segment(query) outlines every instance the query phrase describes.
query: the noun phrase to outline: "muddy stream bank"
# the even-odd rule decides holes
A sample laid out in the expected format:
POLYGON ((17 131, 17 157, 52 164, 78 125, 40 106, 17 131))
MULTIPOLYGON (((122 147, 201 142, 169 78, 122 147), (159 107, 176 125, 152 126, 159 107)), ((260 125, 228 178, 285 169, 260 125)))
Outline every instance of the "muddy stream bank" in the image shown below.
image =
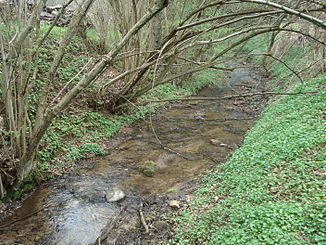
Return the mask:
MULTIPOLYGON (((43 244, 82 245, 94 243, 103 230, 100 244, 148 244, 152 241, 163 241, 171 237, 171 224, 158 213, 166 213, 186 208, 193 192, 199 180, 199 176, 217 164, 224 162, 235 149, 240 146, 246 131, 251 128, 266 100, 259 96, 249 98, 242 98, 225 101, 211 101, 171 104, 152 117, 152 125, 148 120, 136 123, 131 127, 125 129, 108 143, 109 154, 103 157, 82 161, 83 168, 76 172, 43 185, 32 194, 10 218, 0 223, 0 244, 43 244), (152 178, 145 175, 139 169, 147 160, 155 163, 152 178), (110 193, 122 190, 126 196, 118 202, 108 202, 110 193), (144 225, 140 222, 139 211, 143 213, 149 229, 148 233, 144 232, 144 225), (160 145, 151 128, 153 127, 162 145, 160 145)), ((230 80, 222 85, 202 90, 197 96, 225 96, 237 93, 263 91, 265 79, 259 73, 240 67, 230 74, 230 80)))

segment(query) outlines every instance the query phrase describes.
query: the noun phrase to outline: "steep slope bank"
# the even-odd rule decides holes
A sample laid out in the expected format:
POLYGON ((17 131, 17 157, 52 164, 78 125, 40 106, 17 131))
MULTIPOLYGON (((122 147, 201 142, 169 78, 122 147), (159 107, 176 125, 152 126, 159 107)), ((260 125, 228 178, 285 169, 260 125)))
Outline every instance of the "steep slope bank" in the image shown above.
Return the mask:
MULTIPOLYGON (((174 237, 171 244, 313 244, 326 244, 325 207, 325 183, 326 174, 325 170, 326 156, 326 80, 323 55, 325 51, 325 46, 315 44, 302 35, 281 33, 277 37, 272 47, 268 35, 261 36, 248 42, 244 49, 253 62, 262 65, 274 76, 269 83, 271 90, 292 92, 307 91, 318 91, 312 94, 276 97, 272 100, 252 129, 247 133, 243 146, 234 153, 228 162, 216 167, 214 171, 203 177, 203 185, 197 190, 189 207, 174 219, 175 225, 174 237), (258 54, 263 54, 268 49, 274 57, 264 58, 258 54)), ((298 29, 305 27, 298 25, 298 29)))

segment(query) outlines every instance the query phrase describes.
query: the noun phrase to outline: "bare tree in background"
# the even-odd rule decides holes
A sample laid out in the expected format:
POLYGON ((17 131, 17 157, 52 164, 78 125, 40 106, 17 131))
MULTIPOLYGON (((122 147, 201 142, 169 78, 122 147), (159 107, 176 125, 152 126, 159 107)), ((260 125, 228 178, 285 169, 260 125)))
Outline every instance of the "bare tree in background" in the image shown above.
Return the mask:
POLYGON ((100 53, 104 53, 108 50, 109 46, 115 42, 117 40, 118 36, 116 37, 112 35, 110 35, 110 30, 112 30, 112 13, 111 15, 112 10, 107 0, 95 0, 90 10, 88 11, 87 16, 97 33, 99 39, 98 42, 97 49, 100 53))
MULTIPOLYGON (((99 48, 101 53, 112 45, 117 38, 125 35, 130 29, 149 9, 152 3, 148 0, 134 0, 130 1, 112 0, 96 0, 99 2, 95 2, 88 15, 90 21, 95 28, 99 36, 99 48)), ((162 13, 158 13, 152 20, 148 22, 144 28, 137 33, 123 49, 121 53, 131 54, 119 58, 119 71, 125 71, 132 70, 141 65, 146 59, 148 52, 155 50, 159 45, 162 35, 162 13)), ((123 80, 116 84, 109 94, 107 92, 105 100, 114 100, 119 98, 118 94, 114 93, 114 91, 119 90, 128 91, 133 78, 133 74, 125 76, 123 80)), ((95 101, 95 103, 101 103, 101 97, 96 98, 100 101, 95 101)))

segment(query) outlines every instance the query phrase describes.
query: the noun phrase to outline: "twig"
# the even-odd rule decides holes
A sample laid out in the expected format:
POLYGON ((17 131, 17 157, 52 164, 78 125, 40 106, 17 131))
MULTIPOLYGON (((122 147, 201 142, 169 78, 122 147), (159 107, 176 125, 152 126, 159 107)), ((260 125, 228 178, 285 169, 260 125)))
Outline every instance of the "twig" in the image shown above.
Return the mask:
POLYGON ((291 68, 287 63, 280 59, 274 56, 270 53, 253 53, 249 55, 261 55, 265 56, 270 57, 275 60, 281 63, 282 64, 289 70, 300 80, 301 84, 305 83, 304 82, 302 78, 301 77, 298 72, 291 68))
POLYGON ((187 160, 191 161, 192 159, 173 150, 172 149, 165 146, 163 144, 156 133, 156 132, 153 126, 151 118, 150 119, 150 125, 155 138, 162 149, 174 154, 178 155, 178 156, 187 160))
MULTIPOLYGON (((200 65, 205 64, 205 62, 200 62, 192 60, 182 57, 176 57, 182 60, 186 61, 190 63, 200 65)), ((231 71, 233 71, 237 68, 232 68, 218 67, 213 65, 207 68, 210 68, 218 70, 231 71)))
POLYGON ((163 149, 179 156, 180 157, 190 161, 194 160, 184 155, 182 155, 182 154, 175 151, 170 148, 166 147, 162 145, 161 144, 162 149, 163 149))
POLYGON ((14 220, 8 223, 1 226, 0 225, 0 230, 18 222, 28 218, 40 212, 45 209, 44 207, 40 209, 24 216, 20 218, 14 220))
POLYGON ((8 177, 12 178, 13 180, 14 177, 6 172, 3 168, 0 168, 0 172, 1 170, 5 176, 6 175, 8 177))
POLYGON ((147 233, 149 233, 149 228, 144 217, 143 210, 142 212, 143 203, 141 203, 139 211, 140 219, 141 223, 145 229, 145 233, 149 234, 147 233))
POLYGON ((313 62, 306 67, 299 71, 298 70, 298 74, 300 74, 311 68, 311 67, 316 65, 317 63, 322 62, 326 62, 326 59, 324 58, 322 58, 318 60, 313 62))
POLYGON ((5 190, 3 186, 1 175, 0 173, 0 195, 1 199, 4 198, 5 194, 5 190))
POLYGON ((240 121, 249 120, 253 120, 257 118, 258 117, 249 117, 247 118, 234 118, 226 119, 228 118, 222 119, 204 119, 204 121, 212 121, 219 122, 234 121, 240 121))
POLYGON ((52 101, 51 104, 53 104, 60 96, 69 85, 82 73, 91 62, 93 58, 90 58, 88 61, 80 71, 79 69, 79 72, 65 84, 65 86, 63 87, 52 101))
MULTIPOLYGON (((153 133, 155 138, 162 149, 174 154, 175 154, 187 160, 191 160, 191 159, 169 148, 163 145, 163 144, 156 133, 155 129, 152 122, 152 114, 150 113, 149 117, 151 129, 153 133)), ((155 81, 156 77, 156 73, 159 59, 163 52, 163 51, 169 43, 168 41, 162 48, 159 53, 159 55, 154 68, 154 74, 153 76, 154 78, 152 82, 152 89, 154 89, 155 81)), ((150 103, 150 107, 152 106, 151 103, 152 102, 148 102, 150 103)))

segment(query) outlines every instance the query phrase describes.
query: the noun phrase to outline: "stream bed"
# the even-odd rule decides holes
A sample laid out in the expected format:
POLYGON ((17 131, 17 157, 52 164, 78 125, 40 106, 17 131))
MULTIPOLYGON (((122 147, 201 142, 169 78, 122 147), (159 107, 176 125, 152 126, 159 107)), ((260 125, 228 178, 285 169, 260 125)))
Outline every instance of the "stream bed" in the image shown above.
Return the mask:
MULTIPOLYGON (((93 243, 101 234, 101 244, 147 244, 149 238, 144 238, 137 213, 139 205, 151 206, 151 210, 156 211, 153 207, 157 204, 159 212, 168 212, 181 205, 185 206, 197 184, 200 176, 219 163, 225 162, 232 152, 241 145, 245 132, 251 128, 266 100, 260 96, 241 98, 218 101, 198 101, 167 104, 154 115, 151 122, 147 120, 136 123, 129 128, 122 129, 121 133, 111 139, 108 144, 109 152, 106 156, 86 160, 82 162, 83 167, 76 172, 43 185, 32 194, 11 217, 0 224, 0 244, 36 244, 83 245, 93 243), (139 168, 145 161, 151 161, 156 164, 153 176, 149 177, 140 172, 139 168), (120 190, 124 192, 127 197, 117 202, 108 202, 107 193, 120 190), (116 224, 116 218, 121 216, 121 212, 127 212, 120 224, 116 224), (175 205, 169 204, 169 200, 175 201, 175 205)), ((211 88, 206 88, 199 92, 198 96, 218 97, 241 93, 258 92, 263 91, 265 78, 258 73, 246 68, 240 68, 230 73, 230 79, 222 85, 211 88)), ((169 230, 168 227, 157 227, 154 220, 149 227, 154 230, 150 234, 154 236, 157 229, 156 240, 167 239, 170 235, 162 234, 163 230, 169 230)))

